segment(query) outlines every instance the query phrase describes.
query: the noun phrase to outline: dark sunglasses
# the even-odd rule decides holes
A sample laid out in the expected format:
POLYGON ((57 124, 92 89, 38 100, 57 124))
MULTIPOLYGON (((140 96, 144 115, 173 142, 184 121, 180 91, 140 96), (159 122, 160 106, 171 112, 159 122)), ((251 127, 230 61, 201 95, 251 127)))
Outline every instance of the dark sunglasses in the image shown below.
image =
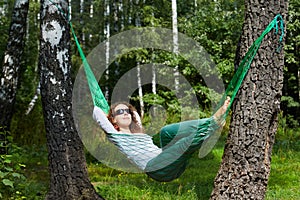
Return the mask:
POLYGON ((114 116, 120 115, 124 114, 125 111, 126 113, 130 114, 130 109, 118 109, 117 111, 116 109, 114 116))

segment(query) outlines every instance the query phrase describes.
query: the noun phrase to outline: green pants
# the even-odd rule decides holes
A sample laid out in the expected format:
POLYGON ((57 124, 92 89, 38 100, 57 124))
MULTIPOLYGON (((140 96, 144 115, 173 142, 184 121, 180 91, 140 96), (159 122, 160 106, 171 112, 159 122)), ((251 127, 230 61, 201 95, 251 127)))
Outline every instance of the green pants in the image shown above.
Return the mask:
POLYGON ((200 148, 204 140, 208 138, 212 133, 216 131, 219 127, 214 120, 212 116, 211 118, 207 118, 182 122, 169 125, 163 127, 160 132, 160 136, 161 146, 163 150, 162 153, 148 162, 145 170, 148 175, 152 178, 158 181, 165 182, 171 181, 179 177, 184 171, 187 165, 189 159, 194 152, 200 148))

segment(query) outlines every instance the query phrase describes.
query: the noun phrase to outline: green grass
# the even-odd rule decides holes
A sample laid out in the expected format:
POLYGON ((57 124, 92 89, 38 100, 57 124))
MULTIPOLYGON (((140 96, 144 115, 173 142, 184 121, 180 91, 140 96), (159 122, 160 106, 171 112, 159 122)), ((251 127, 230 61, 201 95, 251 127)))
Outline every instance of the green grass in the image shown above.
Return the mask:
POLYGON ((284 152, 280 151, 275 152, 272 157, 271 172, 269 180, 268 189, 266 195, 266 200, 299 200, 300 198, 300 152, 297 151, 288 150, 284 152))
MULTIPOLYGON (((146 199, 155 199, 153 200, 170 199, 182 200, 191 199, 209 199, 213 186, 213 182, 219 168, 223 152, 224 139, 216 147, 207 157, 199 160, 196 156, 191 160, 187 169, 179 179, 169 183, 161 183, 153 181, 143 174, 133 174, 121 172, 111 169, 100 164, 89 163, 89 172, 93 183, 100 194, 107 199, 146 199)), ((271 167, 271 171, 268 188, 266 194, 266 200, 296 200, 300 199, 300 153, 297 140, 287 142, 282 136, 278 136, 280 140, 275 143, 273 153, 271 167)))
POLYGON ((99 193, 107 199, 159 199, 157 200, 166 199, 176 199, 185 200, 208 199, 213 186, 213 180, 218 169, 221 159, 212 155, 209 155, 210 159, 204 159, 200 160, 197 158, 192 159, 187 170, 185 172, 180 178, 168 183, 160 183, 149 178, 144 174, 136 174, 119 172, 100 165, 92 164, 89 165, 89 172, 92 178, 93 177, 92 181, 99 193), (98 174, 95 176, 92 174, 98 174))
MULTIPOLYGON (((196 154, 191 160, 187 169, 180 178, 168 183, 162 183, 154 181, 143 174, 127 173, 115 170, 105 166, 97 162, 87 154, 89 176, 97 191, 107 200, 157 200, 188 200, 209 199, 213 186, 213 182, 219 168, 223 151, 225 138, 222 138, 212 152, 208 154, 205 158, 199 159, 196 154)), ((300 152, 299 139, 300 131, 296 130, 280 132, 274 146, 271 167, 271 172, 266 197, 267 200, 296 200, 300 199, 300 152)), ((22 161, 26 166, 23 172, 27 179, 21 192, 28 199, 36 199, 34 200, 44 199, 48 189, 49 181, 49 176, 47 166, 47 152, 45 147, 40 147, 35 146, 25 148, 21 163, 22 161)))
POLYGON ((276 142, 274 146, 273 151, 271 166, 271 171, 269 179, 268 189, 266 195, 267 200, 300 200, 300 128, 290 129, 286 128, 285 120, 280 120, 279 128, 276 137, 276 142))

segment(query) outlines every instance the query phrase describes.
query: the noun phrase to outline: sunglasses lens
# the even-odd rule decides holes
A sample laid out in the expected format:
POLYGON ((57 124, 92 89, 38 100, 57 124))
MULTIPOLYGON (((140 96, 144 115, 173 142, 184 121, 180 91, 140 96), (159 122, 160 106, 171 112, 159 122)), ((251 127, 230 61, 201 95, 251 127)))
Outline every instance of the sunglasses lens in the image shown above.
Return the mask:
POLYGON ((129 109, 118 109, 115 113, 115 115, 119 115, 124 114, 124 112, 128 113, 129 114, 130 113, 129 109))

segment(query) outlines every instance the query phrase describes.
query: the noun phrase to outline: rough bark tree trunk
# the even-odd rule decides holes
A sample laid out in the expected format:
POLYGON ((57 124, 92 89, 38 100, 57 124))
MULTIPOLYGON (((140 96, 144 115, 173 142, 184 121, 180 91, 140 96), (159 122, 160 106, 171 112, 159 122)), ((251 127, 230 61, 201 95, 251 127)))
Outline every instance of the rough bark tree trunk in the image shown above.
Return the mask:
MULTIPOLYGON (((283 82, 283 77, 284 55, 282 49, 279 54, 276 51, 278 44, 278 39, 280 35, 275 35, 274 32, 270 32, 263 41, 255 57, 247 75, 241 87, 234 103, 229 135, 226 144, 221 166, 214 182, 214 189, 211 195, 211 199, 264 199, 267 187, 270 170, 272 146, 273 146, 277 129, 277 117, 278 117, 281 93, 283 82)), ((287 2, 283 0, 258 1, 250 0, 245 1, 246 11, 245 19, 241 41, 240 55, 244 55, 247 50, 255 40, 278 13, 282 14, 285 19, 287 11, 287 2)))
POLYGON ((83 145, 74 125, 71 100, 72 100, 72 85, 70 69, 71 67, 70 42, 70 37, 68 21, 64 17, 62 11, 67 14, 68 6, 68 0, 62 0, 55 3, 48 1, 41 1, 41 31, 39 61, 39 70, 41 78, 41 93, 44 116, 47 142, 50 177, 50 187, 46 199, 57 200, 71 200, 78 199, 95 200, 103 198, 97 194, 89 180, 87 170, 84 152, 83 145))

